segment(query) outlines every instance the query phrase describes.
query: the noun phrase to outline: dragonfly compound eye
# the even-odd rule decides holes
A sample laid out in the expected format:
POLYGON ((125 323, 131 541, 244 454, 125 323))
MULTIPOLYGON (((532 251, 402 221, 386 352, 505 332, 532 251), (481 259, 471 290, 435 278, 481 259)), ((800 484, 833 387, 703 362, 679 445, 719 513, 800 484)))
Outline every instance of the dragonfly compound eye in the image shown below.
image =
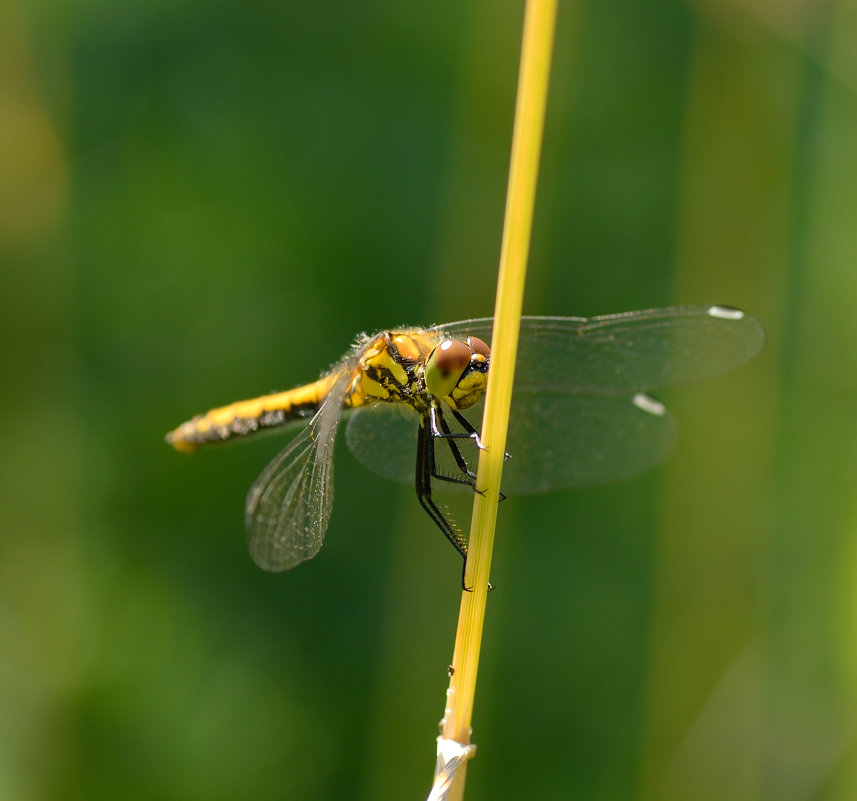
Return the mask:
POLYGON ((474 336, 470 336, 467 338, 467 342, 474 354, 480 355, 486 358, 490 357, 490 347, 481 339, 474 336))
POLYGON ((425 375, 426 387, 429 392, 436 397, 448 397, 459 381, 464 370, 469 366, 472 352, 469 346, 458 340, 445 340, 432 351, 426 362, 425 375))

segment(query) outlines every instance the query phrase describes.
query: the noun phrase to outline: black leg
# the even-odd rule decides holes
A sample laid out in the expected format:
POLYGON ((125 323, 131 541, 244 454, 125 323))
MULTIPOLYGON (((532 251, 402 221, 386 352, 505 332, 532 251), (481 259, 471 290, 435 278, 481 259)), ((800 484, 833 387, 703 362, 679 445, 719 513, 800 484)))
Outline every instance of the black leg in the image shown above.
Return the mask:
MULTIPOLYGON (((477 430, 472 425, 466 417, 456 410, 451 410, 456 419, 464 430, 468 432, 468 435, 475 439, 477 446, 483 450, 483 446, 477 430)), ((508 461, 511 457, 510 453, 506 452, 504 455, 504 461, 508 461)))
MULTIPOLYGON (((467 435, 473 438, 480 449, 483 448, 478 432, 470 423, 465 416, 456 410, 452 410, 452 414, 467 433, 467 435)), ((499 494, 499 500, 502 501, 506 499, 505 494, 501 491, 499 494)), ((475 479, 476 475, 467 469, 467 474, 475 479)), ((510 458, 510 453, 505 453, 504 462, 510 458)), ((479 492, 479 490, 476 490, 474 484, 474 491, 479 492)))
POLYGON ((440 407, 431 406, 429 412, 430 430, 431 436, 435 439, 443 439, 446 443, 455 462, 462 474, 467 475, 466 479, 441 474, 437 472, 436 465, 432 460, 431 469, 431 475, 439 480, 456 484, 467 485, 475 489, 476 474, 470 469, 455 440, 459 438, 470 437, 469 434, 456 434, 451 432, 440 407))
MULTIPOLYGON (((472 592, 472 588, 466 586, 465 574, 468 545, 459 528, 447 517, 433 499, 431 483, 432 478, 449 482, 471 486, 475 492, 475 475, 469 468, 454 440, 458 438, 474 438, 479 446, 478 434, 463 416, 459 419, 459 414, 453 410, 457 419, 465 421, 463 425, 468 432, 460 434, 451 432, 440 410, 430 406, 430 413, 421 419, 418 434, 415 483, 418 500, 429 516, 459 553, 463 559, 461 579, 462 591, 472 592), (444 439, 447 443, 458 467, 469 478, 463 479, 438 474, 435 461, 435 439, 444 439)), ((487 590, 491 591, 495 588, 489 583, 487 590)), ((500 499, 506 498, 501 492, 500 499)))
POLYGON ((467 435, 475 440, 478 447, 481 449, 482 447, 478 432, 465 416, 455 409, 451 409, 453 415, 467 434, 467 435))
POLYGON ((430 517, 440 529, 462 557, 466 560, 467 544, 462 534, 446 517, 432 498, 431 478, 434 461, 434 438, 428 430, 426 421, 422 421, 418 433, 416 474, 415 478, 418 500, 430 517))

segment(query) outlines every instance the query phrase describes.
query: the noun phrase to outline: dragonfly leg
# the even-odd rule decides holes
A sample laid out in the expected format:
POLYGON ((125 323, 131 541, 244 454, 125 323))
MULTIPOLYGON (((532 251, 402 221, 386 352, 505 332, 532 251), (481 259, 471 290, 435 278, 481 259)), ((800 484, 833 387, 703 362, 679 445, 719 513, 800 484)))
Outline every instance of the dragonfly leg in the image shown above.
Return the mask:
POLYGON ((463 438, 474 438, 470 433, 455 433, 450 430, 441 410, 433 405, 429 410, 429 433, 432 439, 441 439, 445 441, 458 468, 468 478, 461 478, 442 474, 437 471, 434 456, 434 447, 431 451, 430 470, 432 477, 445 482, 470 486, 476 491, 475 486, 476 474, 470 469, 455 440, 463 438))
MULTIPOLYGON (((474 440, 481 449, 482 446, 476 430, 465 417, 455 410, 451 411, 467 433, 452 433, 440 409, 430 406, 431 437, 445 440, 457 465, 462 472, 467 475, 469 480, 438 474, 432 458, 431 475, 439 480, 457 484, 469 485, 477 493, 484 496, 486 490, 480 490, 475 487, 476 473, 470 470, 454 439, 469 438, 474 440)), ((506 499, 506 495, 501 491, 498 499, 502 501, 506 499)), ((509 459, 510 455, 506 453, 504 458, 509 459)))
POLYGON ((466 559, 467 549, 467 544, 462 534, 452 522, 446 517, 432 497, 431 479, 434 468, 434 438, 426 425, 426 421, 422 421, 418 433, 416 474, 415 478, 418 500, 433 521, 456 549, 463 559, 466 559))
MULTIPOLYGON (((457 526, 447 517, 433 499, 431 483, 432 478, 445 478, 462 483, 469 483, 461 478, 457 480, 436 475, 434 446, 436 437, 429 429, 428 421, 422 420, 418 433, 416 475, 416 492, 421 505, 455 548, 463 559, 461 585, 463 591, 471 592, 473 588, 467 586, 465 576, 467 552, 467 543, 457 526)), ((488 590, 492 591, 495 587, 489 583, 488 590)))
MULTIPOLYGON (((453 415, 459 423, 468 433, 468 435, 474 438, 479 448, 484 449, 479 438, 478 433, 474 427, 470 424, 469 420, 456 410, 452 410, 453 415)), ((501 491, 499 494, 499 500, 502 501, 506 499, 506 495, 501 491)), ((485 490, 477 490, 474 484, 473 489, 476 492, 484 496, 485 490)), ((468 475, 475 479, 476 477, 475 473, 467 470, 468 475)), ((504 459, 506 461, 510 458, 510 454, 507 452, 504 459)), ((452 440, 449 440, 451 448, 452 446, 452 440)), ((442 419, 445 426, 445 420, 442 419)))
MULTIPOLYGON (((456 419, 469 435, 475 439, 477 445, 480 450, 486 450, 482 443, 477 430, 472 425, 466 417, 456 410, 451 410, 456 419)), ((504 455, 504 461, 508 461, 511 457, 511 453, 507 452, 504 455)))

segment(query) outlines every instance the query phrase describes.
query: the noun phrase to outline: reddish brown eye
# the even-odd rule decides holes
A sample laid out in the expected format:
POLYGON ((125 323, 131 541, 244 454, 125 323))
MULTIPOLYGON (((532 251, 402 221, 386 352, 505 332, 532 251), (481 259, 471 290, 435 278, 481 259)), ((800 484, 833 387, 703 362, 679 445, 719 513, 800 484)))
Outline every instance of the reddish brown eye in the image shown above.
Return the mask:
POLYGON ((487 358, 490 356, 490 347, 481 339, 474 336, 468 336, 467 342, 473 353, 483 356, 487 358))
POLYGON ((463 374, 470 364, 472 352, 469 346, 458 340, 445 340, 433 350, 426 361, 425 370, 425 379, 427 391, 437 397, 448 397, 457 385, 463 374))
POLYGON ((462 342, 457 340, 446 340, 439 345, 434 354, 434 362, 438 369, 445 373, 454 373, 459 374, 469 365, 471 356, 471 351, 469 347, 462 342))

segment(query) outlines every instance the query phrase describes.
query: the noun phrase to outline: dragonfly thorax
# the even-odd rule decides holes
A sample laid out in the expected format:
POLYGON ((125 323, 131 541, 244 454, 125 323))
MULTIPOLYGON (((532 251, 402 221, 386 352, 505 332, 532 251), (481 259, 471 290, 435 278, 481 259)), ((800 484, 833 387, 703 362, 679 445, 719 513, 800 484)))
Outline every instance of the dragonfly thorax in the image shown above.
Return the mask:
POLYGON ((377 402, 404 403, 416 407, 422 392, 418 366, 424 362, 431 350, 432 345, 423 341, 425 337, 404 333, 385 332, 376 336, 362 351, 345 398, 345 404, 353 408, 377 402))
POLYGON ((468 337, 467 341, 444 339, 439 342, 436 334, 415 331, 406 333, 386 332, 377 335, 363 349, 353 375, 344 403, 353 408, 377 402, 405 403, 421 414, 426 411, 434 398, 443 401, 456 411, 468 409, 481 399, 485 392, 491 350, 483 341, 475 337, 468 337))

